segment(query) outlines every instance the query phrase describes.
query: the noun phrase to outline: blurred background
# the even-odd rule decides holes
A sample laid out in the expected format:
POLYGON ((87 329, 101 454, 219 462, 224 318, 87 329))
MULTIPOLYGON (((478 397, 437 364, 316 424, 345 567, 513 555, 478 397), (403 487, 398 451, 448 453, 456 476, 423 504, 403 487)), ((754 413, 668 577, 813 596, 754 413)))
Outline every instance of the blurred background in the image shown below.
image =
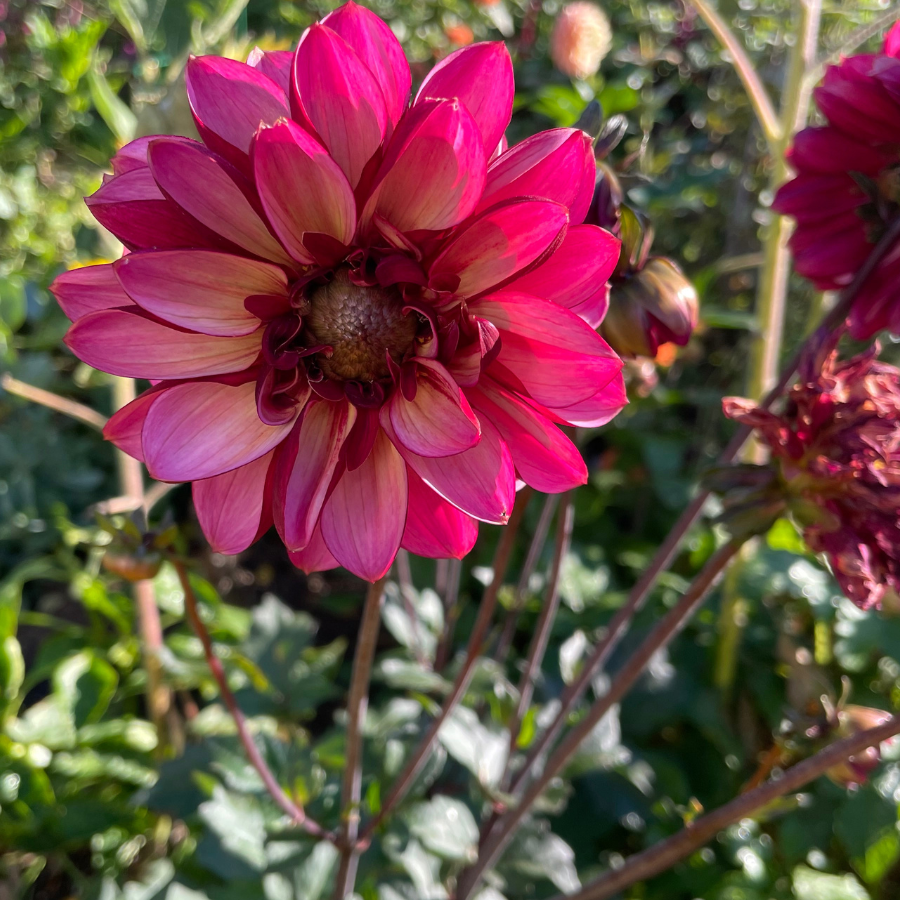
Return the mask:
MULTIPOLYGON (((161 664, 175 699, 161 739, 149 716, 130 584, 101 563, 110 541, 120 486, 116 456, 96 427, 0 387, 0 898, 312 900, 327 895, 328 850, 271 831, 276 817, 244 762, 195 640, 183 622, 183 595, 168 565, 152 581, 167 637, 161 664)), ((606 428, 582 435, 591 483, 576 493, 575 541, 563 567, 562 605, 523 746, 578 666, 732 430, 720 413, 721 396, 745 392, 760 243, 770 200, 766 148, 736 74, 691 7, 675 0, 604 0, 588 17, 596 58, 551 57, 551 31, 563 5, 553 0, 401 0, 366 3, 389 23, 408 52, 415 84, 442 55, 476 40, 505 39, 515 61, 517 93, 510 143, 546 127, 573 125, 593 98, 629 126, 609 158, 629 198, 654 223, 654 251, 678 261, 700 293, 700 325, 687 347, 662 344, 655 358, 628 362, 630 406, 606 428)), ((787 521, 781 521, 751 552, 627 700, 604 719, 507 855, 496 890, 481 899, 552 896, 674 831, 812 746, 803 729, 821 715, 821 695, 883 710, 900 706, 900 620, 859 611, 845 599, 787 521)), ((117 258, 122 248, 89 217, 81 198, 97 188, 112 153, 132 138, 155 133, 195 135, 185 95, 183 70, 189 54, 217 53, 244 60, 252 48, 289 49, 307 26, 337 4, 285 0, 0 0, 0 374, 109 415, 115 380, 80 363, 61 344, 68 323, 46 288, 67 267, 117 258)), ((347 685, 363 584, 341 571, 307 577, 293 568, 273 533, 236 559, 208 553, 184 486, 155 494, 150 522, 179 525, 179 548, 199 562, 195 582, 217 643, 276 770, 312 808, 332 809, 344 756, 334 716, 347 685)), ((675 869, 628 894, 646 900, 855 900, 900 898, 900 764, 889 761, 865 784, 849 789, 838 773, 728 833, 675 869)), ((446 897, 444 882, 473 849, 471 834, 436 840, 420 815, 433 780, 477 809, 482 766, 509 705, 508 675, 500 668, 480 672, 466 705, 483 712, 460 737, 447 736, 409 815, 364 860, 356 890, 367 899, 446 897)), ((366 802, 372 810, 422 712, 446 688, 396 592, 390 595, 372 704, 366 802)), ((773 96, 780 92, 793 24, 790 0, 723 0, 719 10, 739 34, 773 96)), ((820 56, 877 48, 888 5, 874 0, 827 0, 820 56)), ((619 651, 624 654, 680 592, 714 547, 712 526, 699 527, 619 651)), ((461 647, 488 572, 498 529, 482 525, 482 538, 462 567, 456 634, 461 647)), ((412 559, 413 607, 432 645, 445 612, 431 587, 447 568, 412 559)), ((806 335, 824 302, 797 278, 788 303, 785 354, 806 335)), ((522 590, 526 605, 513 639, 513 662, 527 647, 549 562, 549 545, 522 590)), ((542 498, 532 498, 512 569, 513 584, 541 515, 542 498)), ((507 608, 515 602, 512 584, 500 597, 507 608)))

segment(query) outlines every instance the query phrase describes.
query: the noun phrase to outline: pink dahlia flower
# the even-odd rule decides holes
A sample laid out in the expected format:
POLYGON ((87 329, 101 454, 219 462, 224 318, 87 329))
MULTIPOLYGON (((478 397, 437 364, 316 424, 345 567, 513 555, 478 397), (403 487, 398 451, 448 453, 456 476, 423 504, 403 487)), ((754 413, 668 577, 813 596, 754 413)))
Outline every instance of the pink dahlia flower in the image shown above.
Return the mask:
MULTIPOLYGON (((795 218, 797 226, 790 242, 796 270, 822 289, 837 289, 849 284, 898 210, 900 194, 898 139, 900 120, 900 22, 887 34, 882 54, 856 55, 828 68, 822 84, 815 91, 815 101, 829 124, 805 129, 797 135, 787 157, 797 175, 779 189, 772 207, 777 211, 795 218)), ((852 335, 864 340, 883 328, 900 334, 900 247, 883 261, 854 307, 849 320, 852 335)))
POLYGON ((105 435, 164 482, 192 481, 198 518, 213 548, 226 554, 243 550, 274 522, 295 563, 307 571, 341 565, 371 581, 386 573, 400 546, 426 557, 462 557, 474 543, 478 521, 506 523, 519 479, 546 493, 566 490, 587 480, 584 462, 558 424, 599 425, 613 417, 625 403, 620 360, 586 322, 605 302, 605 283, 618 255, 618 241, 600 228, 581 224, 591 200, 595 166, 589 139, 580 131, 557 128, 500 152, 514 93, 511 62, 503 44, 475 44, 450 55, 432 70, 409 105, 411 74, 400 45, 384 21, 350 2, 305 31, 296 52, 254 52, 247 64, 213 56, 191 59, 186 77, 189 100, 203 144, 178 137, 145 137, 126 146, 112 162, 113 173, 87 202, 93 214, 130 252, 116 263, 73 270, 58 278, 53 290, 73 324, 65 341, 82 360, 108 373, 152 380, 152 387, 110 419, 105 435))

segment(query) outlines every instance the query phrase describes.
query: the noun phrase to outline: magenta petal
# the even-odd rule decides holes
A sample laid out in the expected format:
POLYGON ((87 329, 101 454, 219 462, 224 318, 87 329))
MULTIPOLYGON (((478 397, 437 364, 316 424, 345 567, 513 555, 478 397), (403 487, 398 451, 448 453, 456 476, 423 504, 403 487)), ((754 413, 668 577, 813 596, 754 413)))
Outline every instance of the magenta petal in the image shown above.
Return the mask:
POLYGON ((620 241, 604 229, 591 225, 579 225, 569 229, 560 245, 545 262, 515 279, 507 288, 512 292, 520 292, 545 299, 567 308, 581 317, 593 328, 597 327, 605 314, 608 301, 608 280, 618 262, 620 241))
POLYGON ((566 407, 546 408, 541 409, 556 422, 583 427, 598 427, 606 424, 620 412, 628 403, 627 395, 623 376, 619 373, 592 396, 584 400, 566 407))
POLYGON ((292 563, 307 574, 331 569, 341 566, 327 547, 322 536, 320 527, 318 523, 309 542, 303 549, 296 551, 289 551, 288 555, 292 563))
POLYGON ((482 136, 486 157, 492 154, 500 141, 510 121, 515 88, 512 61, 503 42, 482 42, 465 47, 450 54, 433 68, 423 82, 416 97, 416 105, 427 99, 458 99, 472 115, 482 136))
POLYGON ((416 555, 431 558, 463 558, 474 546, 478 532, 477 521, 454 507, 427 486, 411 468, 407 467, 408 491, 408 509, 406 525, 401 542, 403 548, 416 555))
POLYGON ((145 420, 151 405, 160 395, 162 388, 153 387, 138 396, 112 415, 103 429, 103 436, 121 450, 136 459, 143 461, 143 451, 141 441, 141 435, 145 420))
POLYGON ((212 549, 220 554, 233 555, 241 552, 253 543, 272 522, 267 512, 266 482, 275 451, 270 452, 246 465, 211 478, 195 481, 192 486, 194 504, 201 527, 212 549))
POLYGON ((381 424, 406 462, 432 489, 458 509, 477 519, 491 523, 506 524, 515 499, 515 470, 508 447, 490 421, 481 421, 482 437, 478 444, 468 450, 450 457, 428 458, 417 455, 406 449, 392 431, 388 417, 384 417, 381 424))
POLYGON ((252 155, 255 178, 266 213, 276 233, 295 259, 306 264, 314 262, 314 256, 303 242, 304 235, 310 233, 327 235, 345 247, 351 242, 356 228, 356 206, 353 192, 342 170, 319 143, 292 121, 284 120, 260 132, 254 143, 252 155))
POLYGON ((540 414, 515 398, 512 394, 484 377, 477 387, 467 391, 480 414, 494 424, 509 447, 518 474, 525 482, 538 491, 549 493, 565 491, 586 483, 587 469, 577 447, 553 424, 540 414))
POLYGON ((305 33, 297 49, 294 65, 294 84, 306 116, 327 149, 355 188, 369 159, 378 151, 385 136, 388 119, 383 92, 373 74, 345 40, 328 27, 315 23, 305 33))
POLYGON ((51 284, 50 289, 66 316, 73 322, 90 313, 105 309, 133 306, 133 302, 121 286, 114 272, 112 264, 102 264, 73 269, 60 274, 51 284))
POLYGON ((449 228, 465 219, 475 207, 482 192, 486 165, 486 157, 474 120, 457 100, 419 103, 404 114, 387 147, 384 159, 374 180, 374 187, 360 219, 368 227, 376 215, 401 233, 449 228))
POLYGON ((345 568, 372 583, 385 575, 395 558, 404 530, 407 512, 407 488, 406 467, 400 455, 383 431, 379 431, 371 451, 362 465, 352 471, 344 471, 323 508, 321 515, 322 536, 333 555, 345 568))
POLYGON ((480 215, 465 226, 447 243, 429 268, 429 284, 434 287, 458 278, 458 285, 453 292, 457 297, 468 298, 501 284, 551 251, 562 237, 567 225, 567 210, 559 204, 540 200, 508 201, 480 215))
POLYGON ((254 136, 260 125, 270 124, 290 114, 283 90, 262 72, 248 65, 221 56, 192 57, 187 66, 187 92, 194 118, 204 142, 239 168, 246 168, 247 156, 254 136))
POLYGON ((204 225, 249 253, 283 264, 290 264, 291 259, 272 234, 250 200, 252 188, 248 183, 242 188, 237 182, 244 179, 231 165, 198 143, 179 140, 162 139, 152 142, 148 153, 151 172, 162 191, 179 206, 204 225))
POLYGON ((382 409, 382 416, 389 416, 394 433, 407 449, 424 457, 445 457, 467 450, 478 442, 481 432, 478 421, 465 396, 443 365, 434 360, 421 359, 416 361, 416 391, 414 399, 408 400, 400 389, 395 390, 389 404, 382 409))
POLYGON ((356 417, 356 408, 343 400, 338 402, 318 401, 309 405, 286 445, 279 460, 274 509, 276 524, 288 550, 302 549, 310 541, 340 456, 341 449, 354 424, 356 417))
POLYGON ((69 329, 64 341, 75 355, 92 367, 114 375, 136 378, 157 379, 175 379, 210 376, 240 371, 252 365, 258 356, 261 348, 261 331, 241 337, 221 337, 178 330, 150 318, 142 311, 134 309, 101 310, 84 316, 69 329))
POLYGON ((164 481, 181 482, 212 477, 247 464, 269 452, 287 436, 293 426, 293 420, 279 426, 269 426, 262 423, 256 414, 255 380, 236 385, 212 381, 183 383, 165 389, 153 403, 146 417, 142 434, 142 444, 145 462, 152 477, 164 481))
POLYGON ((502 155, 489 166, 483 196, 478 208, 485 209, 502 200, 525 197, 542 198, 560 203, 568 209, 571 224, 582 222, 589 208, 593 194, 596 168, 590 137, 580 130, 560 128, 539 133, 523 141, 502 155))
POLYGON ((264 51, 255 46, 247 57, 247 64, 261 72, 282 88, 286 99, 290 92, 290 83, 294 54, 291 50, 277 51, 264 51))
POLYGON ((173 324, 204 334, 231 336, 248 334, 260 327, 260 320, 244 307, 247 297, 265 295, 283 298, 287 296, 287 278, 280 268, 267 263, 222 253, 203 251, 164 251, 162 252, 129 254, 115 263, 115 270, 122 286, 137 304, 149 312, 173 324))
POLYGON ((388 25, 374 13, 351 0, 326 16, 321 22, 339 35, 350 45, 372 74, 382 90, 389 118, 392 124, 396 125, 408 104, 411 82, 410 69, 401 45, 388 25))

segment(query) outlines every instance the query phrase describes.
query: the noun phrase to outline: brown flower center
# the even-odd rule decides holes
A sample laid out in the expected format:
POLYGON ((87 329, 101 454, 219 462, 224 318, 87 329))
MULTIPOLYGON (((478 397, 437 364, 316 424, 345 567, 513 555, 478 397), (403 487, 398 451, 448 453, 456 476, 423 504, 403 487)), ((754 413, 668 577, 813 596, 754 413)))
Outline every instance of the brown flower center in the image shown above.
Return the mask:
POLYGON ((414 314, 403 314, 403 298, 397 290, 375 286, 356 285, 351 282, 348 269, 339 269, 331 282, 314 290, 309 296, 310 310, 305 320, 307 330, 316 343, 330 346, 333 352, 329 359, 324 353, 316 355, 316 362, 327 377, 348 381, 371 382, 390 377, 386 354, 399 363, 414 344, 418 321, 414 314))

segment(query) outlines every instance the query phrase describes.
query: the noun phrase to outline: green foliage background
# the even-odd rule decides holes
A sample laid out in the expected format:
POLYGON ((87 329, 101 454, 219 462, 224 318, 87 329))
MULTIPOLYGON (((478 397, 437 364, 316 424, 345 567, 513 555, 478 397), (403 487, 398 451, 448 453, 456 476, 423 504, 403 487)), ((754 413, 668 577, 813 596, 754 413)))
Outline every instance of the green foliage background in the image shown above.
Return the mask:
MULTIPOLYGON (((92 506, 118 494, 114 451, 84 425, 0 391, 0 873, 4 896, 112 900, 312 900, 329 896, 335 850, 288 831, 244 758, 183 613, 184 599, 172 569, 164 567, 154 583, 166 630, 165 674, 177 692, 179 718, 170 745, 161 746, 147 715, 133 604, 127 585, 99 567, 107 534, 97 526, 92 506)), ((702 327, 689 347, 654 380, 634 371, 630 407, 609 427, 584 437, 592 481, 576 494, 576 537, 563 571, 563 606, 519 745, 526 747, 729 433, 718 409, 722 395, 742 391, 761 226, 767 221, 765 149, 735 75, 708 32, 677 2, 608 1, 615 43, 598 77, 576 85, 553 70, 546 41, 558 3, 398 0, 371 4, 401 36, 418 79, 451 45, 445 29, 465 23, 478 39, 506 36, 515 55, 518 93, 511 138, 575 120, 591 97, 629 118, 629 133, 613 159, 632 158, 624 184, 656 224, 656 249, 679 259, 702 293, 702 327), (519 35, 526 14, 536 22, 535 43, 524 47, 519 35)), ((786 722, 803 718, 825 693, 836 700, 846 679, 853 702, 889 709, 900 706, 900 620, 860 612, 845 600, 787 522, 780 522, 628 697, 600 724, 504 857, 480 899, 551 897, 680 828, 699 811, 731 799, 748 780, 786 722)), ((143 133, 192 133, 181 75, 188 53, 216 52, 243 58, 252 46, 287 47, 331 4, 288 0, 13 0, 0 4, 0 365, 18 379, 110 412, 111 379, 78 363, 61 345, 67 323, 46 291, 51 278, 69 265, 116 256, 114 243, 94 227, 83 204, 117 145, 143 133)), ((184 487, 156 505, 180 523, 181 548, 199 560, 195 589, 242 706, 274 771, 323 824, 337 825, 344 751, 340 707, 348 681, 362 586, 344 573, 304 578, 270 536, 237 560, 211 556, 203 546, 184 487)), ((825 780, 733 829, 674 870, 628 893, 643 900, 850 900, 900 897, 900 764, 888 761, 865 787, 849 792, 825 780)), ((440 898, 476 849, 479 817, 499 775, 520 655, 527 647, 550 557, 544 548, 508 668, 485 663, 410 799, 363 859, 357 890, 365 899, 440 898)), ((417 622, 391 586, 366 733, 365 814, 378 810, 381 797, 448 687, 458 660, 439 673, 431 666, 445 615, 437 594, 425 587, 412 598, 417 622)), ((792 26, 788 0, 726 0, 723 11, 739 30, 770 90, 777 97, 792 26)), ((683 589, 717 543, 715 528, 698 528, 611 665, 611 669, 683 589)), ((483 527, 481 542, 464 565, 456 640, 461 648, 487 576, 497 529, 483 527)), ((857 26, 882 12, 876 2, 827 2, 823 53, 839 49, 857 26)), ((819 301, 799 282, 792 286, 787 341, 799 341, 819 301)), ((541 509, 531 502, 512 571, 514 581, 541 509)), ((414 583, 433 584, 434 564, 413 560, 414 583)))

